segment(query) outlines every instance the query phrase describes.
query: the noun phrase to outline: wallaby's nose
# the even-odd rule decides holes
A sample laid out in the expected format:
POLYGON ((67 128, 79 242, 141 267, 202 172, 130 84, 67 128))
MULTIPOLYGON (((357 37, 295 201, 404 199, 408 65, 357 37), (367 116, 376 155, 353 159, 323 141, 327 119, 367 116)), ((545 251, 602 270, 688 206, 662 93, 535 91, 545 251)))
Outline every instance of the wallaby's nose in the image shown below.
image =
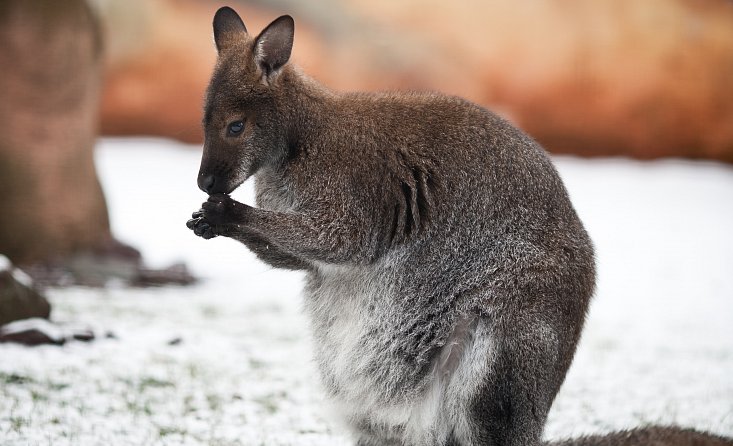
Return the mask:
POLYGON ((214 175, 206 175, 204 176, 199 176, 198 181, 198 185, 200 189, 208 194, 211 194, 213 190, 216 183, 216 179, 214 175))

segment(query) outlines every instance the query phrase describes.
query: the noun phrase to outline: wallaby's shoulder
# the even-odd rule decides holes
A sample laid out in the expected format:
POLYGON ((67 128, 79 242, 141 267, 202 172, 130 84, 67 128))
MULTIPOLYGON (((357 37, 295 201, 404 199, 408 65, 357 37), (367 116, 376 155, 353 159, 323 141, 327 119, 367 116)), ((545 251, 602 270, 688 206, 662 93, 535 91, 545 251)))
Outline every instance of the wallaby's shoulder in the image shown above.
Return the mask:
POLYGON ((307 130, 303 131, 305 149, 320 147, 326 152, 338 152, 340 161, 351 161, 354 156, 363 157, 375 156, 387 161, 396 153, 408 156, 412 154, 429 156, 435 159, 445 156, 453 157, 459 155, 454 151, 474 152, 481 151, 493 140, 488 136, 511 134, 520 140, 522 132, 487 109, 460 97, 434 92, 400 92, 396 91, 376 92, 354 92, 334 93, 309 81, 306 77, 294 71, 297 79, 290 82, 290 88, 303 88, 306 94, 296 95, 301 99, 291 107, 310 110, 307 130), (358 147, 356 151, 348 150, 358 147))
POLYGON ((389 130, 391 126, 416 127, 436 126, 445 131, 456 125, 473 125, 477 123, 493 121, 496 117, 488 110, 463 98, 430 91, 381 91, 379 92, 349 92, 338 95, 334 105, 335 119, 344 118, 367 119, 366 124, 380 125, 382 131, 389 130))

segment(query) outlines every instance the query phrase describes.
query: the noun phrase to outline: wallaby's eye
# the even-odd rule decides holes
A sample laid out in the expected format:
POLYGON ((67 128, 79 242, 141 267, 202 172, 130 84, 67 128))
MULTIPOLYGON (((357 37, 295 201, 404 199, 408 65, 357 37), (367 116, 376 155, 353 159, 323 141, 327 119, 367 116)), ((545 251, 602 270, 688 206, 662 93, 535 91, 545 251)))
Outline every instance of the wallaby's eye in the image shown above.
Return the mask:
POLYGON ((230 123, 228 126, 228 135, 231 136, 235 136, 241 133, 244 127, 244 125, 243 121, 237 121, 230 123))

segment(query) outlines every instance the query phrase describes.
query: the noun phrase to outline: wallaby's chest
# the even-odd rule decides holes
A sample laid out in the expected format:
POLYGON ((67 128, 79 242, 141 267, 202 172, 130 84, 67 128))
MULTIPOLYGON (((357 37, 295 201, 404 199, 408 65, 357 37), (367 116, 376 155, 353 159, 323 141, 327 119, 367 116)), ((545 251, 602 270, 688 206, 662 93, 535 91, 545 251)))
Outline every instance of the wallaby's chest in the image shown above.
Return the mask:
POLYGON ((290 181, 283 175, 276 172, 267 171, 257 175, 255 179, 255 190, 257 206, 264 209, 280 212, 292 210, 296 203, 296 195, 290 181))

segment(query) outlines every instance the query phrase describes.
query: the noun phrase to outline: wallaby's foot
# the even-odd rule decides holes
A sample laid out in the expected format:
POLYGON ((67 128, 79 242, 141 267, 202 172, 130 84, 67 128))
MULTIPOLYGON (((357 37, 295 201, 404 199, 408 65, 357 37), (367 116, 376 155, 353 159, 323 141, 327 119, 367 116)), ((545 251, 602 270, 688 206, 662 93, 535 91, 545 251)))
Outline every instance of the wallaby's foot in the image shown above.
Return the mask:
POLYGON ((579 438, 557 442, 543 443, 543 446, 733 446, 733 439, 724 437, 709 433, 687 428, 656 426, 621 431, 602 435, 583 436, 579 438))
POLYGON ((234 225, 243 223, 245 210, 247 206, 234 200, 229 196, 225 194, 216 194, 210 196, 208 200, 202 204, 202 208, 192 214, 192 218, 185 223, 189 229, 193 230, 196 235, 206 239, 210 239, 220 235, 226 235, 228 228, 234 225))

